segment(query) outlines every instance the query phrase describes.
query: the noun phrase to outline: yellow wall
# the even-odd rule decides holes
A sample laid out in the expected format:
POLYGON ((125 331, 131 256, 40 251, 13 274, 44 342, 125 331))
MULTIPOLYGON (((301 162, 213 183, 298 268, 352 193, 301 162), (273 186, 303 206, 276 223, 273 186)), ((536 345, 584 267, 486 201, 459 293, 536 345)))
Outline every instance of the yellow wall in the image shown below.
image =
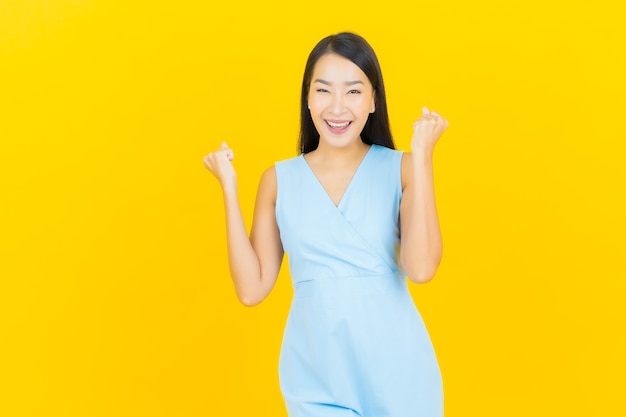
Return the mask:
POLYGON ((618 1, 407 1, 283 2, 268 6, 266 2, 42 0, 0 0, 0 416, 286 416, 277 381, 278 350, 291 295, 288 271, 282 271, 276 291, 260 306, 250 310, 238 304, 226 269, 222 205, 218 184, 202 166, 202 156, 226 139, 235 150, 243 210, 249 222, 259 175, 272 162, 295 155, 300 78, 308 51, 324 35, 348 29, 364 35, 377 50, 385 76, 393 128, 399 148, 408 148, 412 122, 424 104, 444 114, 451 122, 436 151, 436 184, 445 244, 444 260, 434 283, 410 287, 430 329, 444 376, 447 416, 616 416, 625 414, 626 313, 625 134, 626 55, 623 5, 618 1))

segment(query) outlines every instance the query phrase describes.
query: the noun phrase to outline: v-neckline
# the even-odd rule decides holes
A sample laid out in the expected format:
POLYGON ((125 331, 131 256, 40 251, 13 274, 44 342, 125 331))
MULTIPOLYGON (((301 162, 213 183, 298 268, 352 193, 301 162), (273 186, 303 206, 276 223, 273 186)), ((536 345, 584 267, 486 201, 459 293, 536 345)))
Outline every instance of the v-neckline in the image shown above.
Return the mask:
POLYGON ((335 208, 339 208, 343 203, 345 198, 352 186, 356 178, 361 170, 361 168, 371 152, 374 145, 370 145, 369 149, 366 152, 357 166, 350 179, 347 185, 343 191, 337 203, 333 199, 315 173, 308 161, 304 158, 304 154, 299 155, 306 166, 308 171, 312 176, 315 180, 321 190, 326 196, 328 200, 335 208))

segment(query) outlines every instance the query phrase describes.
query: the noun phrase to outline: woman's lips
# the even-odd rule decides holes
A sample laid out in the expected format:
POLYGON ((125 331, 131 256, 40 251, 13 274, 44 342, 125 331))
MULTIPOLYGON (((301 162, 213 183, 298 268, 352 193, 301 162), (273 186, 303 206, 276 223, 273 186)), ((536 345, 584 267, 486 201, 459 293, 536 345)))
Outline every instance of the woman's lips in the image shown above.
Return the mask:
POLYGON ((334 133, 342 133, 348 129, 352 122, 350 121, 337 121, 325 120, 326 123, 329 128, 330 131, 334 133))

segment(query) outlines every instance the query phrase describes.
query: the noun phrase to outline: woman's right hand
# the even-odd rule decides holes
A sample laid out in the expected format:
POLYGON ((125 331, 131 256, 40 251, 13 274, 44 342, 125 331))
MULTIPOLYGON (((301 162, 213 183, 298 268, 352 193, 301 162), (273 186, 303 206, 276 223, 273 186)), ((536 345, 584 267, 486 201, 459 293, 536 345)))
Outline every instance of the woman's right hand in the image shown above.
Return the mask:
POLYGON ((225 190, 236 186, 236 174, 232 162, 234 155, 233 151, 228 146, 225 142, 222 142, 220 149, 210 153, 204 157, 204 165, 213 173, 220 183, 223 189, 225 190))

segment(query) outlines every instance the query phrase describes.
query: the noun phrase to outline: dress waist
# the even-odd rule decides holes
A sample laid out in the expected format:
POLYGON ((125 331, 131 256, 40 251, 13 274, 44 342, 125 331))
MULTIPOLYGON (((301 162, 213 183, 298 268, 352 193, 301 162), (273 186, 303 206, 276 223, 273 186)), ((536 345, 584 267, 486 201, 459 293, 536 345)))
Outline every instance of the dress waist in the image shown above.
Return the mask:
POLYGON ((294 283, 294 299, 298 298, 321 297, 325 298, 332 297, 345 297, 349 298, 393 292, 404 292, 408 291, 407 281, 403 274, 391 274, 360 276, 313 277, 301 279, 294 283))

